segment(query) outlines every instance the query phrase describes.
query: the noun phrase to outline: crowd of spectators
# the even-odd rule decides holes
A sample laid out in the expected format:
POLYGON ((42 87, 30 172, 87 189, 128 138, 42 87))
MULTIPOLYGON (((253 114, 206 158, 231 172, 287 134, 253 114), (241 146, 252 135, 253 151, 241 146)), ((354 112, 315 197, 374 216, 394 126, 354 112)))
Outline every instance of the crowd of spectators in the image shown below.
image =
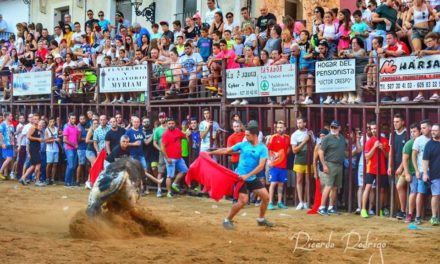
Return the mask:
MULTIPOLYGON (((93 10, 87 11, 88 20, 83 24, 72 21, 70 15, 66 14, 61 22, 52 29, 45 28, 41 23, 18 23, 14 34, 2 42, 0 59, 1 81, 5 99, 9 98, 11 73, 31 72, 49 70, 55 70, 58 94, 66 98, 78 93, 93 91, 97 76, 91 71, 76 72, 75 69, 95 69, 99 67, 133 65, 153 63, 153 88, 157 97, 164 99, 181 94, 190 98, 195 97, 199 91, 200 84, 215 96, 221 96, 223 92, 219 84, 221 80, 221 60, 226 59, 226 69, 298 63, 300 81, 299 94, 295 97, 300 103, 309 104, 319 101, 324 104, 362 103, 364 90, 375 90, 377 83, 375 74, 378 58, 406 56, 412 54, 418 56, 440 54, 439 36, 440 30, 440 7, 438 1, 416 0, 405 0, 357 1, 355 10, 333 8, 328 9, 318 6, 314 9, 312 25, 305 25, 305 21, 295 20, 289 15, 284 16, 280 22, 265 4, 260 7, 258 17, 252 18, 247 7, 241 8, 241 18, 222 10, 215 0, 207 0, 208 11, 203 19, 199 13, 185 19, 184 24, 177 20, 172 22, 162 21, 148 29, 139 24, 128 21, 121 12, 116 12, 114 23, 107 19, 103 11, 99 11, 97 19, 93 10), (356 93, 335 93, 314 95, 314 61, 329 60, 337 58, 356 58, 356 93)), ((106 94, 104 103, 137 102, 143 97, 137 93, 106 94)), ((381 101, 408 101, 409 97, 396 94, 385 94, 381 101)), ((419 102, 426 99, 421 91, 413 100, 419 102)), ((280 104, 292 103, 290 97, 282 97, 280 104)), ((4 31, 6 22, 0 16, 0 31, 4 31)), ((234 100, 232 105, 247 104, 247 100, 234 100)), ((436 101, 440 97, 435 90, 429 98, 436 101)), ((269 103, 274 104, 278 98, 270 97, 269 103)))

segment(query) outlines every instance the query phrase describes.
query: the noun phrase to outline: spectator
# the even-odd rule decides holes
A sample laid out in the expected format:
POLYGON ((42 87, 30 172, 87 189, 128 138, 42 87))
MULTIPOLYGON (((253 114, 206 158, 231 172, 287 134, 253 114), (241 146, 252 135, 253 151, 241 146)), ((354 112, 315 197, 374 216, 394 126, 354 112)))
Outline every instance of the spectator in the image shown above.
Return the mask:
POLYGON ((224 25, 223 16, 222 12, 218 11, 214 13, 214 19, 211 24, 210 26, 209 33, 212 36, 213 33, 218 31, 219 33, 220 31, 220 37, 221 39, 224 29, 224 25))
POLYGON ((118 124, 116 120, 116 118, 112 117, 111 119, 110 117, 110 122, 111 130, 108 131, 105 137, 105 147, 107 154, 110 154, 111 152, 119 143, 121 136, 125 134, 126 130, 123 128, 118 126, 118 124))
POLYGON ((216 143, 215 143, 217 136, 218 132, 220 129, 220 127, 218 123, 212 119, 210 110, 208 109, 204 109, 203 112, 204 120, 200 122, 199 127, 201 142, 200 147, 200 151, 203 152, 208 152, 211 148, 215 148, 216 147, 216 143))
POLYGON ((126 135, 122 135, 118 141, 118 143, 107 156, 104 163, 104 167, 107 167, 109 164, 114 162, 119 159, 124 158, 129 158, 130 156, 129 137, 126 135))
POLYGON ((71 20, 71 15, 69 14, 65 14, 64 17, 64 25, 69 25, 71 29, 72 28, 74 27, 74 23, 71 20))
POLYGON ((270 177, 269 198, 268 210, 274 210, 273 200, 274 196, 275 188, 277 188, 277 196, 278 200, 277 207, 281 209, 285 209, 289 208, 283 203, 283 188, 285 183, 287 183, 288 170, 287 165, 287 157, 290 147, 290 136, 285 134, 286 129, 285 125, 283 121, 278 121, 276 124, 276 134, 270 136, 267 142, 267 148, 269 152, 269 168, 270 166, 269 173, 270 177))
POLYGON ((359 37, 364 43, 364 47, 366 43, 366 38, 368 38, 369 34, 369 27, 367 23, 363 20, 362 12, 358 10, 356 10, 353 14, 354 23, 352 24, 351 29, 351 38, 355 37, 359 37))
POLYGON ((196 27, 198 27, 200 29, 205 28, 209 30, 210 24, 202 22, 201 17, 199 13, 196 13, 192 18, 194 22, 196 27))
POLYGON ((388 168, 387 175, 396 178, 396 187, 398 194, 400 205, 400 210, 397 212, 396 217, 399 220, 404 220, 406 217, 406 203, 407 189, 402 159, 404 146, 407 140, 407 133, 405 127, 405 121, 400 114, 395 114, 393 118, 394 131, 390 139, 389 146, 390 144, 390 151, 388 155, 388 168))
POLYGON ((64 27, 63 40, 65 40, 68 48, 72 47, 73 46, 72 37, 74 33, 73 34, 72 29, 70 25, 66 24, 64 27))
POLYGON ((47 165, 46 172, 46 179, 47 185, 53 185, 55 176, 57 171, 57 165, 59 161, 59 157, 60 149, 59 150, 60 142, 60 138, 58 133, 58 129, 55 126, 55 117, 50 117, 48 126, 45 130, 46 155, 46 161, 47 165))
POLYGON ((431 191, 432 195, 431 202, 431 206, 432 216, 430 221, 433 226, 439 225, 438 214, 440 191, 440 155, 438 155, 440 152, 440 124, 433 124, 431 131, 432 135, 432 139, 426 143, 425 148, 423 154, 423 180, 426 184, 429 181, 431 185, 431 191))
POLYGON ((151 29, 152 27, 151 40, 157 39, 161 39, 160 38, 162 35, 163 34, 159 32, 159 25, 157 23, 153 23, 155 24, 152 24, 151 29))
MULTIPOLYGON (((158 116, 159 121, 160 125, 154 130, 153 139, 153 145, 157 150, 159 152, 158 163, 158 175, 157 179, 162 180, 165 173, 166 173, 165 168, 165 164, 164 155, 162 151, 162 137, 167 128, 166 117, 166 113, 164 112, 160 112, 158 116)), ((158 187, 156 196, 159 198, 162 197, 162 192, 161 187, 159 184, 158 187)))
POLYGON ((194 25, 194 21, 190 18, 192 17, 187 17, 185 20, 186 25, 183 30, 184 36, 185 34, 185 39, 194 41, 196 44, 196 41, 200 35, 200 29, 199 27, 194 25))
POLYGON ((267 35, 267 31, 266 30, 269 24, 270 20, 272 20, 276 23, 277 20, 274 14, 270 13, 269 14, 268 8, 266 4, 263 4, 260 8, 260 15, 257 20, 256 24, 256 28, 255 31, 258 36, 258 41, 259 47, 264 47, 268 37, 267 35))
POLYGON ((107 116, 102 114, 99 118, 99 120, 100 126, 96 129, 94 130, 93 137, 94 148, 97 154, 98 154, 102 151, 101 150, 105 148, 105 137, 107 133, 111 128, 107 124, 107 116))
MULTIPOLYGON (((239 121, 233 121, 232 126, 234 133, 229 136, 227 140, 227 146, 228 148, 233 146, 238 143, 242 142, 245 136, 245 134, 242 130, 243 124, 239 121)), ((239 153, 235 153, 231 155, 231 162, 232 170, 236 171, 234 170, 237 168, 240 155, 239 153)))
MULTIPOLYGON (((84 26, 84 30, 86 30, 87 27, 93 28, 95 23, 99 23, 99 20, 98 20, 93 17, 94 15, 93 11, 92 10, 88 10, 87 13, 88 20, 86 21, 84 26)), ((98 15, 99 17, 99 12, 98 15)))
POLYGON ((257 49, 257 38, 255 34, 254 33, 253 29, 250 25, 246 25, 244 31, 245 36, 244 47, 251 47, 255 55, 257 55, 258 54, 257 49))
POLYGON ((33 116, 32 125, 27 133, 27 138, 29 141, 29 145, 27 153, 28 153, 30 164, 31 166, 27 169, 25 174, 21 177, 19 181, 22 185, 28 185, 27 179, 34 171, 35 177, 35 186, 40 187, 45 186, 45 183, 40 181, 40 168, 41 164, 40 151, 40 144, 42 140, 41 135, 42 123, 40 123, 40 116, 36 112, 33 116))
POLYGON ((175 127, 175 121, 169 118, 167 122, 167 129, 164 133, 162 137, 162 142, 161 146, 163 155, 166 162, 167 178, 166 183, 167 191, 168 191, 167 195, 168 199, 173 197, 171 189, 176 193, 180 192, 179 184, 185 174, 188 170, 187 166, 184 161, 182 157, 182 149, 181 140, 186 137, 182 131, 175 127), (179 172, 176 174, 177 170, 179 172))
MULTIPOLYGON (((424 199, 427 193, 427 186, 425 178, 423 162, 424 158, 424 153, 426 145, 431 138, 431 130, 432 126, 430 120, 422 120, 420 123, 421 133, 422 135, 416 138, 413 145, 412 150, 412 161, 414 168, 415 172, 415 176, 411 180, 411 193, 417 193, 416 200, 416 211, 415 224, 420 225, 422 222, 422 215, 424 204, 424 199)), ((426 157, 429 159, 429 156, 426 157)))
POLYGON ((193 47, 191 43, 187 42, 184 46, 185 46, 185 54, 179 58, 179 62, 183 68, 183 81, 190 81, 188 86, 189 90, 189 96, 190 98, 195 96, 197 82, 201 77, 201 68, 203 60, 199 53, 193 53, 193 47))
POLYGON ((324 17, 325 13, 323 8, 320 6, 316 6, 313 12, 314 13, 314 17, 312 29, 312 40, 311 38, 312 43, 311 43, 313 47, 317 49, 319 44, 319 36, 321 31, 321 27, 324 23, 324 17))
POLYGON ((172 43, 176 44, 177 40, 177 36, 183 36, 183 32, 181 22, 178 20, 174 20, 172 24, 173 28, 173 36, 174 42, 172 43))
POLYGON ((313 133, 306 128, 307 120, 303 117, 298 117, 296 121, 297 129, 290 137, 291 142, 292 152, 295 153, 295 160, 293 169, 296 174, 296 186, 299 200, 299 204, 297 205, 296 210, 307 209, 309 208, 309 204, 307 199, 309 190, 306 188, 304 188, 304 181, 308 174, 313 173, 312 168, 307 165, 308 145, 311 141, 312 145, 314 141, 313 133))
POLYGON ((81 134, 80 129, 76 125, 76 115, 73 113, 69 113, 69 122, 63 131, 63 141, 65 145, 65 151, 66 155, 67 163, 64 182, 64 186, 67 188, 77 186, 77 183, 74 183, 73 175, 74 175, 77 164, 77 154, 78 146, 81 134))
POLYGON ((270 32, 270 37, 267 41, 264 50, 266 50, 270 55, 273 50, 281 50, 281 38, 280 38, 282 31, 281 27, 277 25, 274 25, 270 32))
POLYGON ((142 43, 142 38, 143 36, 147 36, 148 40, 152 39, 151 38, 150 33, 146 28, 142 27, 141 26, 139 23, 134 23, 133 26, 134 31, 135 35, 135 39, 137 40, 137 46, 140 47, 142 46, 143 42, 142 43))
POLYGON ((211 56, 212 50, 212 46, 213 42, 211 38, 208 37, 208 29, 204 28, 202 28, 201 31, 201 37, 198 39, 197 46, 199 54, 201 55, 204 62, 207 62, 208 58, 211 56))
POLYGON ((159 24, 161 25, 163 34, 162 33, 162 37, 164 36, 168 38, 171 42, 172 43, 174 43, 174 34, 173 32, 169 30, 169 23, 165 21, 161 21, 159 24))
POLYGON ((35 53, 36 57, 41 59, 42 61, 46 61, 46 57, 49 52, 48 51, 44 46, 43 42, 39 42, 38 44, 38 48, 36 52, 35 53))
POLYGON ((81 36, 85 34, 85 32, 81 31, 81 26, 79 22, 75 22, 74 25, 74 31, 71 38, 72 51, 76 51, 76 49, 79 49, 82 43, 81 42, 81 36))
POLYGON ((319 208, 318 213, 322 215, 331 215, 338 214, 336 210, 337 195, 338 189, 342 189, 343 167, 343 163, 346 155, 345 152, 347 143, 340 131, 341 127, 339 121, 335 120, 330 125, 330 134, 324 137, 321 142, 318 152, 320 161, 323 167, 323 173, 321 179, 325 187, 322 194, 321 204, 319 208), (328 209, 325 209, 327 203, 327 199, 329 199, 329 204, 328 209))
POLYGON ((350 40, 351 28, 352 24, 350 19, 351 15, 350 11, 347 9, 342 9, 338 14, 338 18, 340 22, 338 28, 337 36, 338 38, 338 44, 337 49, 338 47, 338 52, 345 50, 347 50, 350 46, 350 40))
POLYGON ((328 11, 324 13, 324 20, 323 24, 321 24, 319 32, 319 40, 324 40, 327 42, 328 50, 328 55, 331 59, 332 58, 334 57, 337 51, 337 40, 338 28, 338 24, 334 22, 334 17, 332 12, 328 11))
POLYGON ((112 28, 111 27, 110 21, 104 18, 104 13, 103 11, 99 11, 98 13, 98 17, 99 19, 98 24, 103 31, 108 31, 112 28))
POLYGON ((1 166, 0 171, 0 179, 4 180, 9 175, 8 168, 10 167, 10 163, 13 162, 15 144, 14 137, 14 127, 11 122, 13 118, 12 114, 9 112, 4 112, 4 121, 0 125, 0 145, 2 149, 2 157, 4 160, 1 166))
POLYGON ((393 7, 393 0, 384 0, 384 2, 373 12, 372 17, 372 22, 376 29, 375 34, 377 36, 382 36, 384 39, 384 46, 388 45, 386 37, 386 32, 394 32, 396 31, 395 27, 397 19, 397 11, 393 7))
POLYGON ((1 46, 0 65, 0 75, 3 88, 6 89, 9 87, 8 81, 11 73, 9 69, 9 66, 11 62, 11 59, 7 52, 7 49, 4 45, 2 48, 1 46))
POLYGON ((116 30, 115 33, 116 34, 120 34, 122 28, 128 28, 130 25, 130 20, 129 22, 126 18, 125 20, 123 13, 119 11, 117 11, 115 15, 116 27, 111 27, 114 28, 116 30))
POLYGON ((212 24, 215 19, 215 14, 218 12, 222 13, 221 9, 216 6, 216 1, 214 0, 208 0, 207 3, 208 11, 206 12, 204 22, 209 25, 213 25, 212 24))
POLYGON ((231 12, 227 12, 225 16, 226 18, 226 22, 224 25, 224 29, 225 31, 228 30, 235 36, 239 32, 240 28, 240 24, 236 21, 234 21, 234 14, 231 12))
POLYGON ((388 158, 389 151, 389 147, 388 140, 380 135, 378 135, 376 122, 370 122, 370 127, 372 136, 365 144, 364 150, 367 163, 365 182, 365 189, 363 193, 362 204, 361 216, 368 219, 367 204, 368 199, 373 183, 376 179, 377 189, 380 188, 380 195, 379 208, 375 209, 380 210, 380 214, 382 217, 385 213, 385 200, 385 191, 389 186, 388 176, 386 174, 386 158, 388 158), (377 179, 376 175, 379 175, 380 179, 377 179), (380 164, 378 169, 378 158, 380 164), (378 180, 380 184, 377 184, 378 180))

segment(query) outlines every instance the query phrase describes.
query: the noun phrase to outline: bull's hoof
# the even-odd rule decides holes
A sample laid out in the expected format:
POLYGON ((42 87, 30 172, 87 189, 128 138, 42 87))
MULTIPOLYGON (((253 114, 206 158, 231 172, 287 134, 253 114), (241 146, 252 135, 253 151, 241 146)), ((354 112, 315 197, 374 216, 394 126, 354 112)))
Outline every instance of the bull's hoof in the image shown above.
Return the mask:
POLYGON ((86 212, 87 216, 92 217, 93 217, 97 216, 100 212, 101 211, 97 208, 92 207, 88 207, 86 210, 86 212))

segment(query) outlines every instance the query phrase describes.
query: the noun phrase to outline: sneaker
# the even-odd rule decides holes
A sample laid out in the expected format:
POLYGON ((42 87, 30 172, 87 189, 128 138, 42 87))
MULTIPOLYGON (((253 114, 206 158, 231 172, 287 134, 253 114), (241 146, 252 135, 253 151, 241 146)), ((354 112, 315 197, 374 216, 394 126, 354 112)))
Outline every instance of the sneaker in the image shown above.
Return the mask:
POLYGON ((369 210, 368 213, 368 215, 375 215, 375 214, 374 210, 369 210))
POLYGON ((280 202, 277 204, 278 208, 283 209, 288 209, 288 207, 282 202, 280 202))
POLYGON ((348 103, 348 99, 345 97, 344 97, 340 100, 340 104, 347 104, 348 103))
POLYGON ((394 101, 392 97, 388 96, 386 96, 382 98, 381 101, 382 102, 393 102, 394 101))
POLYGON ((256 200, 255 205, 257 207, 259 207, 261 204, 261 200, 257 199, 259 200, 256 200))
POLYGON ((322 215, 323 216, 328 216, 329 215, 326 209, 325 208, 321 208, 319 209, 318 210, 318 214, 322 215))
POLYGON ((383 211, 383 213, 385 217, 389 217, 390 216, 390 212, 388 208, 384 208, 383 211))
POLYGON ((91 182, 90 181, 86 181, 85 186, 84 185, 85 189, 87 189, 91 190, 92 189, 91 182))
POLYGON ((306 104, 304 105, 313 104, 313 100, 308 96, 306 96, 305 100, 300 103, 302 104, 306 104))
POLYGON ((9 176, 10 179, 12 180, 16 180, 17 179, 15 173, 13 172, 11 172, 9 176))
POLYGON ((323 100, 323 104, 332 104, 333 102, 333 100, 331 96, 327 96, 327 98, 324 102, 323 100))
POLYGON ((116 102, 121 103, 125 103, 124 97, 123 99, 122 97, 116 102))
POLYGON ((396 219, 401 220, 405 219, 405 213, 400 211, 396 213, 396 219))
POLYGON ((241 105, 248 105, 248 101, 243 99, 240 104, 241 105))
POLYGON ((157 198, 161 198, 162 197, 162 193, 161 189, 158 189, 156 195, 157 198))
POLYGON ((303 203, 303 209, 307 209, 306 210, 310 209, 308 203, 303 203))
POLYGON ((301 202, 297 205, 296 210, 302 210, 303 208, 303 203, 301 202))
POLYGON ((235 229, 235 228, 232 221, 228 220, 229 219, 224 219, 223 223, 223 227, 228 230, 232 230, 235 229))
POLYGON ((361 102, 363 101, 361 97, 357 97, 354 99, 354 103, 357 104, 363 103, 361 102))
POLYGON ((410 213, 409 212, 406 216, 405 221, 405 223, 411 223, 413 220, 413 215, 410 213))
POLYGON ((330 215, 339 215, 339 214, 336 209, 332 208, 333 209, 330 209, 326 212, 330 215))
POLYGON ((413 101, 416 102, 421 102, 425 100, 423 95, 416 95, 418 96, 414 98, 413 101))
POLYGON ((173 191, 176 191, 174 192, 179 193, 180 191, 180 189, 178 185, 174 183, 173 183, 171 187, 173 191))
POLYGON ((409 101, 409 97, 407 96, 403 96, 405 97, 401 97, 401 102, 408 102, 409 101))
POLYGON ((274 225, 274 224, 270 222, 266 219, 265 218, 262 220, 258 220, 257 218, 257 222, 258 226, 260 226, 273 227, 274 225))
POLYGON ((82 186, 81 185, 80 182, 75 182, 75 186, 78 187, 82 186))
POLYGON ((35 186, 38 187, 43 187, 47 185, 43 182, 39 181, 35 183, 35 186))
POLYGON ((111 104, 114 104, 118 102, 119 101, 115 98, 112 102, 111 100, 111 104))
POLYGON ((172 196, 171 192, 168 192, 167 194, 167 198, 173 198, 173 194, 172 196))
POLYGON ((0 175, 0 180, 6 180, 6 178, 1 172, 0 175))
POLYGON ((384 211, 382 208, 379 212, 379 216, 382 217, 384 217, 384 211))
POLYGON ((435 101, 440 99, 440 96, 436 93, 435 93, 428 99, 431 100, 435 100, 435 101))
POLYGON ((230 105, 234 105, 235 106, 240 104, 240 100, 236 99, 236 100, 230 103, 230 105))
POLYGON ((361 213, 361 209, 359 208, 357 208, 355 212, 355 214, 359 215, 361 213))
POLYGON ((369 211, 368 213, 366 209, 362 209, 360 213, 361 217, 366 218, 370 217, 369 216, 369 211))
POLYGON ((25 180, 21 179, 19 179, 19 183, 20 183, 24 186, 26 186, 28 184, 25 180))
POLYGON ((421 217, 415 217, 415 224, 417 225, 421 225, 422 224, 422 220, 421 217))
POLYGON ((215 92, 219 89, 218 88, 214 86, 206 86, 205 89, 210 91, 215 92))
POLYGON ((275 210, 275 208, 272 202, 271 201, 268 205, 267 209, 270 210, 275 210))
POLYGON ((430 221, 432 226, 437 226, 439 223, 439 221, 437 217, 433 216, 430 221))

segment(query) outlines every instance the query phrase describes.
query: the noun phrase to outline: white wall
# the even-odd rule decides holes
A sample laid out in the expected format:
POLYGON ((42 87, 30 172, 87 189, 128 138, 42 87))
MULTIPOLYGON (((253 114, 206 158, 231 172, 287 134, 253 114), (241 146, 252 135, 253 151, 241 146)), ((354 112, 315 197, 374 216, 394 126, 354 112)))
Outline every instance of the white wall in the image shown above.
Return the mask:
POLYGON ((16 32, 16 24, 22 22, 28 22, 28 15, 29 11, 28 6, 24 4, 25 3, 21 0, 0 0, 0 14, 4 15, 3 16, 3 19, 7 22, 8 26, 8 32, 16 32))

